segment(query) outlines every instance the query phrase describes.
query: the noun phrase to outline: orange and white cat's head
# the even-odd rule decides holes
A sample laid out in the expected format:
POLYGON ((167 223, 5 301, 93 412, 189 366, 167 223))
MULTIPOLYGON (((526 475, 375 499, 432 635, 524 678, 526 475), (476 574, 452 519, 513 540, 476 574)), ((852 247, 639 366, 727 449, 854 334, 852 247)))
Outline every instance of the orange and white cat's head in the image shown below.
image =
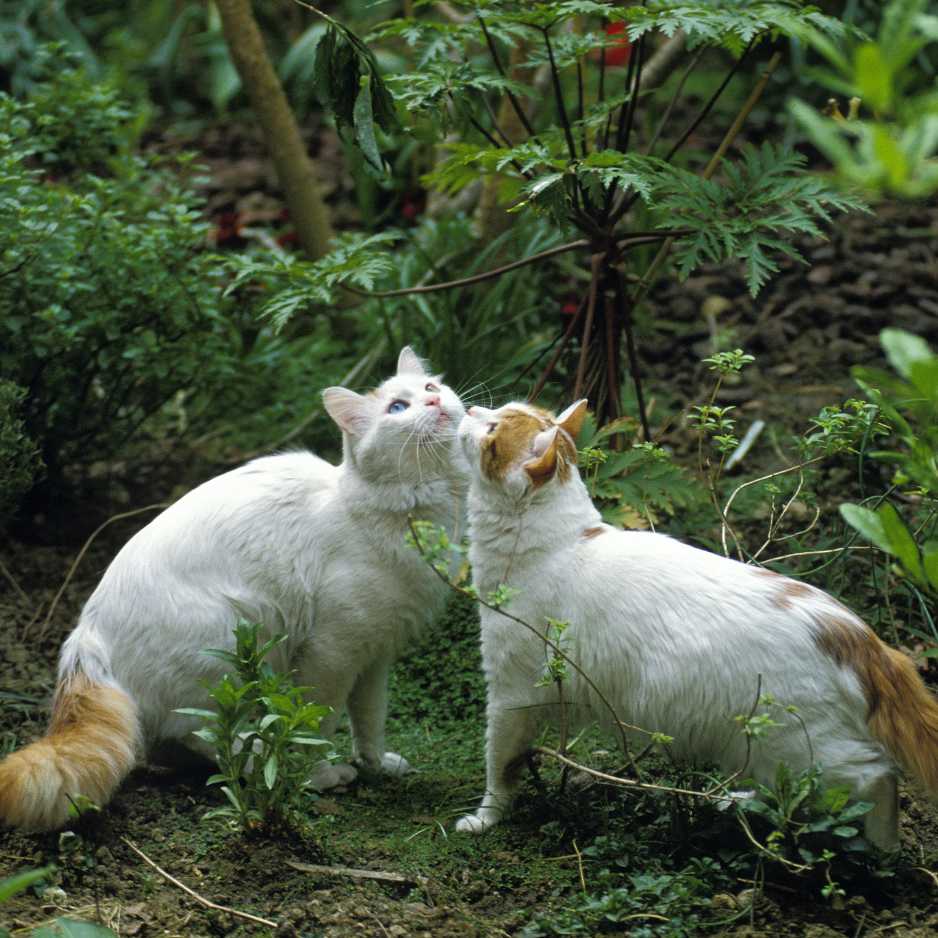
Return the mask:
POLYGON ((365 476, 383 481, 423 481, 448 472, 453 466, 453 441, 465 410, 457 394, 441 381, 440 376, 431 374, 422 360, 407 345, 399 354, 396 373, 374 390, 364 395, 343 387, 329 387, 322 392, 325 409, 343 432, 345 453, 365 476))
POLYGON ((554 483, 563 483, 569 479, 577 462, 576 439, 586 414, 587 401, 582 398, 556 417, 544 410, 525 403, 509 403, 495 410, 471 406, 458 428, 459 441, 469 462, 473 478, 489 487, 499 489, 514 497, 519 497, 554 483))

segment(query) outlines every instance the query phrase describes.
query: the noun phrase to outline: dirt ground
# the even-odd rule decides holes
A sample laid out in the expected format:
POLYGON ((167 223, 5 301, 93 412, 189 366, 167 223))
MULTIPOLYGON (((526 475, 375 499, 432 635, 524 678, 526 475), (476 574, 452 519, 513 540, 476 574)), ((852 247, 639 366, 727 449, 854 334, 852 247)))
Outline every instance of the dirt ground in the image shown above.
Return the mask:
MULTIPOLYGON (((390 745, 406 754, 420 771, 405 779, 358 786, 311 803, 311 828, 302 834, 247 839, 200 816, 219 801, 202 776, 147 768, 134 773, 105 811, 79 825, 77 837, 0 832, 0 876, 54 862, 58 868, 41 896, 30 890, 0 907, 0 924, 19 935, 60 915, 100 920, 123 936, 201 936, 271 934, 282 936, 484 936, 517 934, 534 913, 563 906, 577 890, 581 870, 568 839, 592 835, 591 822, 566 814, 567 835, 554 839, 544 833, 557 804, 528 789, 513 820, 483 839, 472 840, 452 835, 452 818, 473 802, 482 786, 482 707, 478 677, 438 685, 423 672, 440 646, 430 644, 395 685, 390 745), (301 871, 292 862, 361 868, 402 875, 401 883, 301 871), (168 876, 213 902, 266 919, 263 925, 198 903, 168 876), (446 719, 420 696, 450 695, 459 718, 446 719), (147 864, 134 845, 164 872, 147 864)), ((695 400, 708 379, 698 360, 708 353, 712 329, 732 330, 733 342, 756 355, 757 365, 743 387, 727 389, 725 400, 738 404, 743 423, 758 417, 779 428, 800 425, 820 407, 854 393, 849 366, 879 361, 878 331, 887 325, 907 328, 938 343, 938 211, 936 207, 884 205, 873 215, 839 221, 831 242, 805 245, 812 266, 787 265, 755 302, 736 271, 703 271, 685 284, 666 282, 655 291, 656 329, 643 331, 642 352, 658 402, 651 421, 661 427, 674 402, 695 400), (715 325, 703 312, 720 308, 715 325)), ((58 649, 88 595, 117 548, 147 519, 145 515, 115 523, 91 546, 59 599, 57 593, 77 554, 74 545, 0 544, 0 558, 24 594, 0 576, 0 752, 22 745, 43 732, 58 649)), ((713 895, 729 912, 701 933, 778 938, 881 935, 902 938, 938 936, 938 811, 917 795, 903 791, 903 852, 894 877, 852 888, 839 908, 823 902, 813 886, 768 881, 764 898, 749 912, 742 881, 730 897, 713 895)), ((476 668, 472 619, 458 608, 443 626, 455 637, 447 658, 476 668)), ((608 934, 652 934, 637 919, 608 934)), ((171 492, 152 492, 152 502, 171 492)))

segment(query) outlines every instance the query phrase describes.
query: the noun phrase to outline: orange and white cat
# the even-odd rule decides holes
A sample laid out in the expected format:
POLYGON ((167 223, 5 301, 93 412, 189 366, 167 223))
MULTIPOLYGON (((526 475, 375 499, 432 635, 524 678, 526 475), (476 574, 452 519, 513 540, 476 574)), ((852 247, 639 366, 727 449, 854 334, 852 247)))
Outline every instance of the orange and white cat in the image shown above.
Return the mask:
MULTIPOLYGON (((404 542, 410 515, 428 519, 453 532, 462 516, 465 463, 453 441, 464 410, 459 398, 406 347, 399 356, 397 373, 367 396, 339 387, 324 390, 324 406, 343 432, 344 460, 337 467, 305 451, 265 457, 206 482, 176 502, 132 538, 112 561, 63 647, 51 722, 46 737, 0 761, 0 820, 27 829, 55 828, 65 822, 70 796, 84 795, 103 805, 129 770, 148 753, 174 741, 199 751, 204 744, 191 734, 197 722, 176 709, 206 706, 205 682, 216 683, 226 666, 202 650, 233 647, 233 628, 241 617, 261 624, 268 634, 287 633, 287 640, 274 651, 271 664, 283 671, 296 671, 297 684, 312 686, 316 701, 335 708, 320 729, 328 739, 343 706, 350 712, 355 761, 374 770, 400 774, 409 767, 403 758, 384 749, 388 669, 404 645, 443 605, 447 588, 404 542)), ((311 782, 320 789, 352 780, 355 767, 322 763, 311 782)))
MULTIPOLYGON (((519 591, 502 609, 544 631, 548 617, 568 622, 562 646, 627 724, 671 735, 676 756, 715 762, 725 771, 771 783, 780 760, 796 771, 820 763, 827 784, 847 785, 855 797, 875 804, 865 821, 867 837, 886 850, 898 846, 896 763, 908 769, 933 794, 938 794, 938 706, 905 656, 885 646, 859 618, 823 591, 758 567, 746 565, 655 533, 618 530, 603 523, 577 471, 575 440, 587 406, 582 400, 556 417, 524 403, 512 403, 493 411, 473 406, 459 427, 459 439, 471 466, 468 514, 474 584, 483 597, 503 583, 519 591), (797 707, 797 717, 779 706, 781 726, 748 743, 735 716, 750 712, 759 689, 780 704, 797 707)), ((497 823, 510 803, 522 758, 545 719, 558 717, 558 689, 542 680, 550 652, 544 640, 498 611, 482 609, 482 652, 488 691, 485 794, 478 811, 459 820, 457 830, 477 833, 497 823)), ((569 667, 562 695, 570 722, 609 717, 575 668, 569 667)))

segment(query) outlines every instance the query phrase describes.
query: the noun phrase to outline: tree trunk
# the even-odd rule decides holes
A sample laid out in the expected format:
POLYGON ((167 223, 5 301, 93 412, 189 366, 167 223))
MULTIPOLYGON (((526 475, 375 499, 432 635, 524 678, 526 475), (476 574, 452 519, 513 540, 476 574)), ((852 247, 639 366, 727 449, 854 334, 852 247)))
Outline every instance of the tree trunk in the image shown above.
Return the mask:
POLYGON ((300 243, 305 253, 313 260, 327 252, 333 234, 328 210, 320 195, 313 164, 307 153, 287 98, 270 61, 249 0, 216 0, 228 46, 263 133, 300 243))

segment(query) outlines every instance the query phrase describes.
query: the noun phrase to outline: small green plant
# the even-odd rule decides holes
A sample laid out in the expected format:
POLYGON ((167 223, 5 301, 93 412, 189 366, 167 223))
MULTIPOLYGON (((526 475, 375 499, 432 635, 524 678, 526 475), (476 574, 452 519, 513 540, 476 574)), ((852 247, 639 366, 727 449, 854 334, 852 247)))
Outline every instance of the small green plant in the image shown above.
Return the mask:
POLYGON ((881 334, 881 342, 896 375, 869 368, 854 368, 854 375, 872 403, 891 425, 897 444, 896 448, 871 452, 871 457, 895 466, 894 487, 903 490, 921 505, 921 522, 913 531, 891 502, 884 501, 876 511, 856 504, 846 503, 840 506, 841 514, 848 523, 879 548, 897 559, 904 573, 914 586, 927 591, 938 592, 938 539, 935 522, 938 496, 938 357, 923 339, 899 329, 885 329, 881 334))
POLYGON ((264 658, 287 637, 280 635, 259 644, 259 625, 241 621, 235 629, 236 651, 213 649, 206 652, 229 664, 233 670, 208 690, 216 710, 189 708, 176 711, 203 719, 207 723, 194 734, 215 748, 219 771, 208 780, 209 785, 219 785, 229 803, 206 813, 205 818, 222 818, 235 822, 246 832, 294 819, 313 766, 331 745, 317 735, 321 720, 330 709, 307 701, 310 688, 295 686, 287 675, 276 672, 264 658))
POLYGON ((25 433, 21 413, 22 403, 26 393, 24 388, 5 380, 0 380, 0 525, 12 513, 24 493, 30 489, 41 470, 42 465, 36 445, 25 433))

